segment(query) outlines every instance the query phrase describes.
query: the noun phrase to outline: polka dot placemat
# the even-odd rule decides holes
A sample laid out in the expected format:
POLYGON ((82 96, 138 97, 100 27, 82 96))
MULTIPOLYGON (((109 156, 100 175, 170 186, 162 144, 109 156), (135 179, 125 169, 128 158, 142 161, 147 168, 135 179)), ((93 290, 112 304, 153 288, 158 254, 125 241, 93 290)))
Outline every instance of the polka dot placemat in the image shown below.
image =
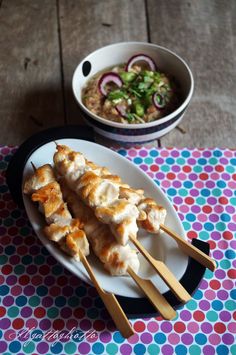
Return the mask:
POLYGON ((119 153, 131 160, 149 175, 166 193, 172 201, 184 226, 189 240, 196 238, 210 243, 211 254, 217 262, 217 270, 213 273, 207 270, 193 298, 185 305, 179 308, 175 319, 169 322, 157 317, 131 320, 136 334, 126 341, 115 328, 95 289, 85 284, 61 266, 40 243, 32 230, 24 210, 19 209, 13 201, 5 182, 5 172, 9 161, 16 148, 12 147, 0 147, 0 213, 1 217, 0 236, 0 353, 5 355, 18 354, 156 354, 221 354, 236 354, 235 338, 236 328, 236 293, 235 289, 236 267, 235 253, 236 247, 236 152, 225 149, 153 149, 118 149, 119 153))

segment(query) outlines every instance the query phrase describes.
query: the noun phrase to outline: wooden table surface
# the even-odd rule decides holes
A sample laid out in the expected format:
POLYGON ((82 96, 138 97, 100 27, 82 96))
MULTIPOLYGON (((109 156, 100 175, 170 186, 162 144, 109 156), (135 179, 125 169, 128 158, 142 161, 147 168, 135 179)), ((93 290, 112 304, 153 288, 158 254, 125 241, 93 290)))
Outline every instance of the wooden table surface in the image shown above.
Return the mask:
POLYGON ((195 91, 190 105, 181 124, 182 129, 175 129, 159 141, 162 146, 235 147, 236 127, 236 0, 200 0, 196 1, 186 0, 12 0, 0 0, 0 117, 1 121, 0 144, 20 144, 33 133, 57 125, 81 123, 79 111, 72 96, 71 83, 73 72, 80 60, 92 51, 104 45, 122 41, 148 41, 169 48, 184 58, 192 69, 195 81, 195 91))

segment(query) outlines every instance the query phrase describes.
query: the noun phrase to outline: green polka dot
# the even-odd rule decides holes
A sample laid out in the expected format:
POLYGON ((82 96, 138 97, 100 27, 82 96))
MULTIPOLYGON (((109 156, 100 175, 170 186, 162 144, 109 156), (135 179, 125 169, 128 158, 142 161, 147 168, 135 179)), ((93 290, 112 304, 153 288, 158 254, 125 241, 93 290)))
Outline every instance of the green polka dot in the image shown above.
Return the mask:
POLYGON ((8 259, 9 258, 5 255, 1 255, 0 258, 0 265, 2 265, 6 264, 6 263, 8 259))
POLYGON ((33 296, 29 298, 29 305, 33 307, 34 307, 38 306, 40 302, 40 298, 37 296, 33 296))
POLYGON ((118 350, 118 346, 115 344, 110 344, 112 343, 108 344, 106 347, 106 350, 109 355, 117 354, 118 350))
POLYGON ((229 260, 223 259, 225 260, 220 261, 220 265, 222 269, 229 269, 231 266, 231 262, 229 260))
POLYGON ((149 157, 148 157, 144 159, 144 162, 149 165, 150 164, 154 163, 153 162, 153 159, 149 157))
POLYGON ((153 355, 159 354, 160 352, 160 347, 158 345, 154 344, 150 344, 147 349, 148 353, 148 354, 153 355))
POLYGON ((25 266, 23 265, 16 265, 14 268, 14 270, 15 274, 20 275, 24 273, 25 271, 25 266))
POLYGON ((226 224, 223 222, 220 222, 216 223, 216 229, 219 231, 224 231, 226 228, 226 224))
POLYGON ((212 190, 213 197, 214 196, 216 197, 221 196, 222 192, 220 189, 215 188, 215 189, 212 190))
POLYGON ((8 191, 8 187, 6 185, 2 185, 1 187, 0 185, 0 193, 6 193, 8 191))
POLYGON ((51 308, 47 310, 47 316, 50 318, 55 318, 57 317, 59 313, 58 308, 54 307, 51 307, 51 308))
POLYGON ((217 312, 213 311, 209 311, 206 313, 206 317, 209 321, 214 322, 218 319, 218 315, 217 312))
POLYGON ((180 165, 184 165, 185 163, 185 159, 181 158, 177 158, 176 161, 176 163, 180 165))
POLYGON ((56 265, 52 267, 52 271, 53 275, 57 275, 55 276, 60 275, 62 274, 62 270, 63 270, 61 266, 60 265, 56 265))
POLYGON ((166 172, 170 171, 170 166, 166 165, 162 165, 161 167, 161 171, 166 172))
POLYGON ((78 306, 80 302, 79 298, 74 296, 75 297, 70 297, 68 300, 68 305, 72 307, 78 306))
POLYGON ((186 306, 189 310, 193 310, 197 309, 198 306, 196 301, 192 299, 186 304, 186 306))
POLYGON ((13 219, 9 217, 10 218, 6 218, 3 222, 4 226, 9 227, 13 225, 14 223, 14 219, 13 219))
POLYGON ((14 218, 19 218, 20 217, 22 212, 19 210, 15 210, 11 212, 11 216, 14 218))
POLYGON ((236 354, 236 345, 232 345, 230 348, 231 354, 236 354))
POLYGON ((88 308, 87 315, 88 317, 92 319, 94 319, 98 318, 99 314, 99 310, 96 308, 90 308, 89 310, 88 308))
POLYGON ((34 263, 37 265, 41 265, 45 263, 45 259, 44 256, 40 255, 37 255, 34 259, 34 263))
POLYGON ((201 348, 199 346, 195 345, 191 345, 189 348, 189 354, 192 355, 199 355, 203 352, 201 352, 201 348))
POLYGON ((26 342, 23 344, 23 348, 24 352, 28 354, 32 353, 35 349, 35 345, 34 342, 30 341, 31 342, 26 342))
POLYGON ((178 193, 179 193, 180 196, 187 196, 188 195, 188 191, 185 189, 179 189, 178 193))
POLYGON ((219 161, 215 158, 211 158, 210 157, 209 162, 211 165, 216 165, 218 162, 219 161))
POLYGON ((233 300, 229 300, 225 302, 225 308, 228 310, 232 311, 236 309, 236 302, 233 300))
POLYGON ((207 269, 206 270, 204 276, 206 279, 212 279, 213 275, 213 272, 207 269))
POLYGON ((22 227, 20 230, 20 234, 24 236, 28 236, 29 235, 31 231, 29 227, 22 227))
POLYGON ((66 343, 64 347, 64 349, 67 355, 68 354, 75 354, 76 350, 76 344, 72 342, 68 342, 70 343, 66 343))
POLYGON ((183 224, 184 230, 187 231, 191 229, 191 224, 187 222, 184 221, 183 224))
POLYGON ((200 231, 199 236, 201 240, 208 240, 209 238, 209 233, 205 231, 200 231))
POLYGON ((202 172, 203 168, 202 170, 202 167, 197 165, 198 166, 194 166, 193 169, 193 170, 195 173, 199 173, 202 172))
POLYGON ((203 205, 207 202, 206 201, 205 198, 201 197, 197 197, 196 200, 196 204, 203 205))
POLYGON ((234 173, 235 172, 235 168, 231 166, 228 166, 225 168, 228 173, 234 173))
POLYGON ((5 170, 5 169, 7 165, 4 161, 1 161, 0 164, 0 168, 1 170, 5 170))
POLYGON ((236 206, 236 198, 232 197, 234 198, 230 198, 230 203, 234 206, 236 206))
POLYGON ((13 306, 9 308, 7 312, 7 313, 10 318, 14 318, 18 316, 19 312, 19 308, 15 306, 13 306))

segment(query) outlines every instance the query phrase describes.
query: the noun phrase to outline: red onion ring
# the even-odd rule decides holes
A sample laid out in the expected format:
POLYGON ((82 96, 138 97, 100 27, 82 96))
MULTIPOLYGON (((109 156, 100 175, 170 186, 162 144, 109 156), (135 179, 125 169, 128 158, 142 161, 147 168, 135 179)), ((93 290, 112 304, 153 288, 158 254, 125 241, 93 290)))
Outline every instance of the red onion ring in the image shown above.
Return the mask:
POLYGON ((119 87, 121 87, 123 84, 123 82, 120 76, 116 73, 112 72, 108 72, 108 73, 103 74, 99 80, 98 85, 99 91, 100 91, 102 95, 107 96, 107 92, 105 88, 106 84, 110 83, 108 82, 112 82, 114 83, 119 87))
POLYGON ((155 92, 152 96, 152 101, 155 107, 159 110, 164 109, 164 108, 166 104, 165 99, 163 95, 157 92, 155 92), (158 99, 159 97, 159 101, 158 99))
POLYGON ((156 65, 152 58, 149 56, 145 54, 139 54, 132 56, 128 61, 125 70, 128 71, 129 71, 134 64, 135 63, 141 61, 143 61, 147 63, 152 71, 156 71, 156 65))

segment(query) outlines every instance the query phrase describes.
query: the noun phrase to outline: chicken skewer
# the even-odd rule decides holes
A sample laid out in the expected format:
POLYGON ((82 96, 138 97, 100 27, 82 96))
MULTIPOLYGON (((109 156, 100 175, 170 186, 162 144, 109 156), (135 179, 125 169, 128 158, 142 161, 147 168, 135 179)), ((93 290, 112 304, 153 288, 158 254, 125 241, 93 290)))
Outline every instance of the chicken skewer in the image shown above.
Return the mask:
POLYGON ((72 218, 63 199, 60 187, 60 185, 56 182, 52 167, 48 164, 36 170, 33 175, 28 178, 25 182, 23 190, 25 194, 30 194, 33 202, 39 202, 40 207, 44 214, 47 222, 49 224, 44 230, 49 239, 59 243, 61 248, 70 255, 74 256, 82 262, 91 279, 106 307, 118 329, 125 338, 129 338, 134 332, 123 310, 117 300, 115 296, 104 291, 99 284, 92 269, 89 264, 86 257, 89 252, 89 244, 88 244, 85 232, 78 228, 80 221, 76 224, 72 218), (71 225, 73 227, 71 233, 71 225), (64 238, 64 243, 61 242, 64 238))
MULTIPOLYGON (((163 262, 155 260, 142 246, 136 239, 138 229, 136 219, 142 220, 145 213, 139 218, 140 214, 137 207, 124 199, 118 199, 120 186, 127 187, 127 185, 122 184, 118 176, 115 183, 113 175, 106 175, 106 177, 96 175, 94 172, 85 170, 92 170, 87 165, 85 159, 81 153, 77 153, 65 146, 57 145, 57 150, 53 158, 56 169, 64 177, 68 184, 88 206, 94 210, 97 218, 104 223, 109 224, 112 232, 117 238, 117 234, 123 237, 120 244, 126 244, 129 238, 157 272, 159 275, 181 301, 186 302, 192 297, 188 293, 163 262)), ((95 168, 99 171, 99 166, 95 168)))
POLYGON ((130 249, 130 245, 123 246, 118 244, 112 235, 107 225, 102 224, 94 215, 92 210, 81 201, 76 194, 76 193, 69 189, 65 181, 65 179, 61 184, 63 195, 74 217, 80 219, 87 236, 95 254, 96 254, 104 265, 106 269, 109 265, 118 263, 122 269, 124 274, 125 272, 129 274, 146 295, 154 306, 165 319, 173 319, 177 315, 175 311, 166 300, 163 295, 159 292, 151 281, 143 279, 137 275, 131 263, 127 263, 126 257, 128 256, 127 252, 127 248, 130 249), (124 256, 123 260, 117 256, 122 253, 124 256))

